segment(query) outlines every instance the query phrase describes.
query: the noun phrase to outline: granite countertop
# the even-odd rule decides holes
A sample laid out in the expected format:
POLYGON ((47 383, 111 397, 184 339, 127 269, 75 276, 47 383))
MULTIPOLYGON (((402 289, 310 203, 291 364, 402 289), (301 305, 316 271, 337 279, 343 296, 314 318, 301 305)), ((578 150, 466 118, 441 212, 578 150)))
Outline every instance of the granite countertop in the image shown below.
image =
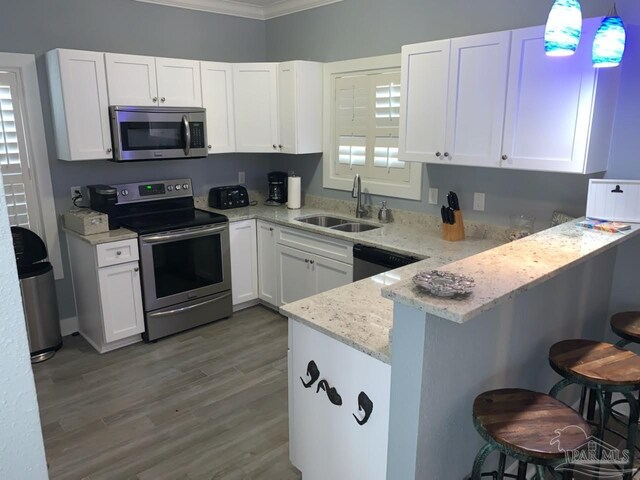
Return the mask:
POLYGON ((102 233, 88 235, 84 235, 64 227, 63 230, 67 235, 72 235, 83 240, 93 245, 101 244, 120 241, 130 239, 137 239, 138 237, 137 233, 122 227, 115 230, 110 230, 106 232, 102 233))
POLYGON ((562 272, 639 234, 640 224, 633 225, 632 229, 623 233, 611 233, 585 229, 577 226, 575 220, 525 238, 478 254, 447 265, 441 270, 474 277, 476 285, 473 293, 469 298, 462 300, 441 299, 422 293, 415 287, 410 279, 406 279, 382 290, 383 296, 396 302, 457 323, 464 323, 514 296, 558 275, 562 272))

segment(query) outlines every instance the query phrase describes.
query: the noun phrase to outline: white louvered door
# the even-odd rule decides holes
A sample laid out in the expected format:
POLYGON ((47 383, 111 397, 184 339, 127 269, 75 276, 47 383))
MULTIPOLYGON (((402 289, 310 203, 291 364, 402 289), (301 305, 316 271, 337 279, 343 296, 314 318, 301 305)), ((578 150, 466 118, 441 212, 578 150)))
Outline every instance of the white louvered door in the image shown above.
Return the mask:
POLYGON ((41 234, 37 205, 37 199, 28 159, 29 152, 27 146, 22 115, 22 108, 16 75, 10 72, 0 72, 0 169, 3 181, 8 214, 11 226, 19 226, 31 229, 37 233, 41 234))

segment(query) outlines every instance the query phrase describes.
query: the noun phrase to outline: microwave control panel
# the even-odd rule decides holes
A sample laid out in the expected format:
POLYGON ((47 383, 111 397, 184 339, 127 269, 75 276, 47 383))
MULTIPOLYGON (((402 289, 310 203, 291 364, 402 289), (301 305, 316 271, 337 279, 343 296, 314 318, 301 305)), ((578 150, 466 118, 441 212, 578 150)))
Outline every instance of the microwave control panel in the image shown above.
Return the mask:
POLYGON ((191 148, 205 148, 205 137, 204 122, 190 122, 191 142, 191 148))

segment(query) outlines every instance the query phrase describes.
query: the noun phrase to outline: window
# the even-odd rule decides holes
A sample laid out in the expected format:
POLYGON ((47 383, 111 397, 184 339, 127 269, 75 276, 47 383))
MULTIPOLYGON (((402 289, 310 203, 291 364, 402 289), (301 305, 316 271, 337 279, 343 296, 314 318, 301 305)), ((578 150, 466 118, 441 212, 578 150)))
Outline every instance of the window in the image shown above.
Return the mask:
POLYGON ((325 70, 325 94, 331 101, 325 101, 325 118, 330 119, 325 128, 325 150, 323 174, 324 187, 351 190, 354 175, 359 173, 363 181, 363 189, 371 193, 420 200, 422 177, 421 164, 401 161, 398 157, 398 147, 400 104, 400 69, 397 55, 329 64, 325 70))
POLYGON ((11 225, 24 226, 36 232, 46 242, 49 260, 53 266, 55 279, 64 278, 58 229, 45 136, 39 85, 34 55, 9 53, 0 53, 0 173, 4 188, 4 195, 0 200, 0 208, 6 211, 11 225))
POLYGON ((28 228, 40 234, 41 230, 38 220, 35 191, 27 158, 26 144, 15 75, 7 72, 0 72, 0 170, 2 177, 10 225, 28 228))

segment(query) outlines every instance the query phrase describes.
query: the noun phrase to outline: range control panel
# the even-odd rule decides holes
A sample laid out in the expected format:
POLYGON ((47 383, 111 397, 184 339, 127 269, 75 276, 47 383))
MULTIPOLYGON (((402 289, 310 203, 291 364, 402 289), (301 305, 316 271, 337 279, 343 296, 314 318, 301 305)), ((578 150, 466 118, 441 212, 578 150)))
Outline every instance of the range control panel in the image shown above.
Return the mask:
POLYGON ((147 182, 113 185, 117 190, 118 200, 118 204, 174 198, 189 197, 193 197, 191 179, 178 179, 176 180, 168 180, 147 182))

